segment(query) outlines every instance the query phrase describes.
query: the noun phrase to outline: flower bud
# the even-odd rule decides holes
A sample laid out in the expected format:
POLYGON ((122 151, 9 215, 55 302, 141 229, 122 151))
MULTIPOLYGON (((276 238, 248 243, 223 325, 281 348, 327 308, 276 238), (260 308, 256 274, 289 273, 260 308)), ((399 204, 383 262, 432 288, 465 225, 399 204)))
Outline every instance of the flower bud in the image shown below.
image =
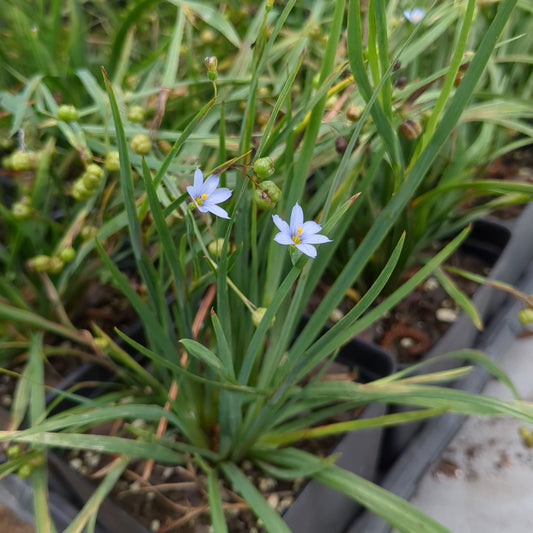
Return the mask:
POLYGON ((360 106, 350 106, 346 111, 346 118, 352 122, 359 120, 362 115, 364 109, 360 106))
POLYGON ((130 122, 135 122, 140 123, 144 121, 145 115, 145 109, 142 107, 138 105, 133 105, 128 109, 127 118, 130 122))
POLYGON ((533 309, 531 308, 526 308, 519 311, 518 312, 518 317, 521 323, 525 325, 529 324, 529 323, 533 322, 533 309))
POLYGON ((419 122, 415 120, 411 119, 407 119, 400 125, 400 130, 402 134, 406 139, 411 140, 417 139, 422 133, 422 128, 419 122))
POLYGON ((277 185, 273 181, 266 180, 261 183, 253 192, 253 196, 256 203, 259 208, 265 210, 274 208, 277 203, 281 197, 281 191, 277 185))
POLYGON ((216 56, 207 56, 204 61, 208 72, 208 78, 212 81, 214 81, 217 77, 217 71, 218 61, 216 56))
POLYGON ((137 134, 132 138, 130 142, 130 146, 133 152, 142 155, 150 152, 152 145, 150 138, 146 135, 142 134, 137 134))
POLYGON ((79 116, 77 109, 72 105, 60 105, 57 110, 57 119, 67 122, 72 122, 77 120, 79 116))
POLYGON ((59 254, 59 258, 64 262, 68 262, 74 259, 76 252, 74 248, 70 247, 66 247, 61 250, 59 254))
POLYGON ((260 181, 269 177, 273 175, 275 169, 273 161, 270 157, 264 157, 257 159, 254 163, 253 170, 257 177, 260 181))
POLYGON ((265 10, 268 12, 270 12, 273 6, 274 2, 274 0, 267 0, 266 7, 265 5, 265 10))
POLYGON ((117 151, 111 151, 106 154, 106 156, 104 165, 107 171, 116 171, 120 170, 120 161, 119 152, 117 151))

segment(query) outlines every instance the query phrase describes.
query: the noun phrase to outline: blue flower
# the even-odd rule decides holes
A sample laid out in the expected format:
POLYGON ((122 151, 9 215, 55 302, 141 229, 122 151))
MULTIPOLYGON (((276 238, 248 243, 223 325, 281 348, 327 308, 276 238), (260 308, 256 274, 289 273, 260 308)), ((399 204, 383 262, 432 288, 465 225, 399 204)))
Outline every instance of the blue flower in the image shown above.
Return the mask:
POLYGON ((290 220, 290 225, 288 224, 277 215, 273 215, 273 222, 280 231, 274 238, 277 243, 296 247, 299 251, 312 258, 316 257, 317 253, 316 249, 313 245, 332 241, 324 235, 319 235, 318 232, 322 229, 320 225, 313 221, 304 222, 303 211, 300 205, 297 202, 292 209, 290 220))
POLYGON ((411 10, 407 10, 409 9, 404 10, 403 13, 406 19, 413 24, 417 24, 424 17, 425 13, 423 9, 419 8, 414 8, 411 10))
POLYGON ((216 205, 226 200, 232 195, 232 191, 227 188, 218 188, 219 180, 219 176, 214 174, 210 175, 204 182, 202 171, 197 167, 194 174, 194 181, 192 186, 188 186, 187 190, 197 208, 204 213, 209 212, 221 218, 229 219, 228 213, 222 208, 216 205))

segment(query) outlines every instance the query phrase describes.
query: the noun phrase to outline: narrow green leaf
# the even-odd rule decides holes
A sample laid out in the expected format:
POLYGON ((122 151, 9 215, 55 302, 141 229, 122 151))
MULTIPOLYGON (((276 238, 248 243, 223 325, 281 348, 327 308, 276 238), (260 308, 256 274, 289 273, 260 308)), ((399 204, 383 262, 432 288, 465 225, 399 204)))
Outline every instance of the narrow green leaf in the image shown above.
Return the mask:
POLYGON ((226 462, 219 465, 230 482, 234 490, 244 498, 256 516, 261 519, 267 531, 274 533, 291 533, 289 528, 276 511, 272 509, 268 503, 255 486, 250 482, 242 471, 233 463, 226 462))
POLYGON ((436 278, 447 293, 466 313, 470 318, 477 329, 482 331, 483 327, 483 321, 477 310, 468 296, 454 283, 452 279, 448 276, 439 267, 433 272, 436 278))
POLYGON ((223 370, 223 366, 220 360, 214 353, 204 346, 196 341, 191 339, 180 339, 180 341, 183 345, 187 351, 187 352, 196 357, 210 366, 210 367, 219 372, 223 370))

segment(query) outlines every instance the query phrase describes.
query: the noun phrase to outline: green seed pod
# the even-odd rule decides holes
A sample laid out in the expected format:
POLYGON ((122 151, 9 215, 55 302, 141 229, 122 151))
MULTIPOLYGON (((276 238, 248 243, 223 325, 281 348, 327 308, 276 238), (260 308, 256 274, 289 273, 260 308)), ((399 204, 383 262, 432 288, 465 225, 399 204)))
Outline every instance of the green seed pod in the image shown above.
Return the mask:
POLYGON ((86 174, 89 174, 99 179, 100 181, 104 176, 104 170, 98 165, 93 163, 88 165, 85 171, 86 174))
POLYGON ((28 464, 33 468, 36 468, 40 466, 44 463, 44 456, 42 453, 38 453, 32 457, 28 460, 28 464))
POLYGON ((50 266, 51 259, 48 255, 41 254, 34 257, 28 260, 27 265, 29 269, 38 272, 47 272, 50 266))
POLYGON ((259 182, 273 175, 275 170, 274 163, 270 157, 263 157, 256 160, 253 167, 254 172, 259 180, 259 182))
POLYGON ((521 323, 525 325, 529 324, 529 323, 533 322, 533 309, 529 308, 525 308, 518 311, 518 317, 521 323))
POLYGON ((100 185, 101 179, 94 174, 93 174, 86 172, 82 175, 81 180, 85 188, 92 193, 96 190, 96 188, 100 185))
POLYGON ((83 227, 82 227, 80 231, 80 237, 84 240, 88 240, 93 238, 96 237, 98 230, 95 226, 88 225, 83 227))
POLYGON ((50 260, 49 265, 47 271, 48 273, 53 274, 60 272, 63 268, 64 266, 64 262, 61 258, 57 256, 52 256, 54 257, 50 257, 50 260))
POLYGON ((265 8, 266 12, 270 12, 273 6, 274 0, 267 0, 267 2, 265 8))
POLYGON ((224 244, 224 240, 223 238, 219 238, 210 242, 207 247, 208 250, 210 255, 216 258, 218 258, 221 256, 224 244))
POLYGON ((68 262, 74 259, 76 252, 74 248, 70 247, 66 247, 61 250, 59 254, 59 258, 64 262, 68 262))
POLYGON ((78 201, 88 200, 93 193, 95 189, 88 189, 83 181, 83 177, 75 181, 72 187, 71 193, 74 198, 78 201))
POLYGON ((130 142, 130 146, 133 152, 141 155, 146 154, 151 151, 152 145, 151 140, 147 135, 141 134, 137 134, 132 138, 130 142))
POLYGON ((528 447, 533 447, 533 432, 529 428, 522 426, 518 428, 518 432, 523 441, 524 445, 528 447))
POLYGON ((79 116, 77 109, 72 105, 60 105, 57 110, 57 118, 62 121, 69 122, 76 121, 79 116))
POLYGON ((19 151, 15 151, 11 156, 11 168, 18 171, 29 170, 34 167, 31 154, 27 152, 19 151))
POLYGON ((106 154, 105 162, 104 165, 107 171, 116 171, 120 170, 120 161, 119 152, 117 151, 111 151, 106 154))
POLYGON ((254 199, 260 209, 266 210, 274 208, 277 203, 281 197, 281 191, 277 185, 273 181, 266 180, 260 184, 258 188, 254 189, 253 193, 254 199))
POLYGON ((96 337, 93 342, 96 347, 100 349, 105 349, 109 344, 109 340, 104 337, 96 337))
MULTIPOLYGON (((263 307, 257 307, 252 313, 252 321, 255 326, 258 327, 267 311, 267 308, 263 307)), ((275 317, 271 321, 270 325, 271 327, 275 320, 275 317)))
POLYGON ((145 109, 142 107, 138 105, 133 105, 128 109, 127 118, 130 122, 135 122, 140 123, 144 121, 145 115, 145 109))
POLYGON ((32 470, 33 470, 30 464, 24 464, 19 467, 17 473, 21 479, 25 479, 32 475, 32 470))
POLYGON ((420 136, 422 132, 422 128, 419 122, 415 120, 411 119, 407 119, 400 125, 400 130, 402 134, 406 139, 411 140, 415 140, 420 136))
POLYGON ((5 451, 5 455, 11 459, 17 458, 20 454, 21 450, 21 446, 19 444, 15 444, 8 447, 5 451))
POLYGON ((24 202, 15 202, 12 206, 11 211, 14 218, 18 220, 28 218, 31 213, 31 206, 24 202))
POLYGON ((360 106, 350 106, 346 111, 346 118, 352 122, 359 120, 362 115, 364 109, 360 106))

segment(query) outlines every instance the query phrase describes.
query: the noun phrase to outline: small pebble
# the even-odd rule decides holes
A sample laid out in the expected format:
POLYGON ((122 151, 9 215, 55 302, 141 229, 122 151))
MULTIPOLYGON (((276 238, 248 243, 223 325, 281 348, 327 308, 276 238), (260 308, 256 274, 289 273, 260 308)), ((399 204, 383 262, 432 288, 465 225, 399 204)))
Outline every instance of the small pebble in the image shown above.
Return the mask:
POLYGON ((441 308, 436 311, 436 317, 439 321, 448 323, 452 323, 456 320, 457 316, 457 314, 453 309, 447 308, 441 308))
POLYGON ((335 309, 330 313, 330 317, 329 317, 331 321, 336 323, 340 321, 344 316, 343 312, 339 309, 335 309))
POLYGON ((82 459, 78 457, 76 457, 70 460, 70 464, 75 470, 79 470, 82 466, 82 459))
POLYGON ((139 481, 135 481, 130 485, 129 489, 131 492, 135 492, 139 491, 140 487, 141 487, 141 483, 139 481))
POLYGON ((408 337, 405 337, 401 338, 399 343, 402 348, 404 349, 408 349, 413 346, 415 342, 412 338, 408 337))
POLYGON ((154 532, 160 531, 159 530, 161 525, 160 520, 156 519, 154 519, 150 524, 150 530, 154 532))
POLYGON ((276 509, 279 503, 279 497, 277 493, 273 493, 268 496, 267 501, 269 505, 272 509, 276 509))
POLYGON ((266 478, 260 478, 258 484, 260 491, 265 492, 267 492, 275 488, 275 487, 277 483, 275 479, 268 477, 264 477, 266 478))
POLYGON ((434 277, 430 277, 424 282, 423 286, 424 290, 429 291, 437 289, 439 286, 439 282, 434 277))

